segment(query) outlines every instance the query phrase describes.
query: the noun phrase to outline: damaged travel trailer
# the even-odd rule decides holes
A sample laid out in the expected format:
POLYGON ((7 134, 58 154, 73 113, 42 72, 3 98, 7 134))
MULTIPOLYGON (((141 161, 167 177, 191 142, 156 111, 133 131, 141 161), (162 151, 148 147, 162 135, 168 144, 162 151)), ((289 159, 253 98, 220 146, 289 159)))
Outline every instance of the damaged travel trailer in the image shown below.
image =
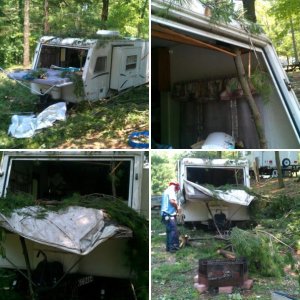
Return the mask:
POLYGON ((249 220, 248 207, 254 197, 247 192, 245 188, 250 188, 249 166, 247 160, 213 159, 214 160, 195 158, 183 158, 178 164, 178 181, 180 185, 181 191, 180 201, 185 223, 200 223, 213 226, 213 220, 218 223, 218 227, 227 228, 237 223, 249 220))
POLYGON ((299 148, 300 134, 300 108, 299 103, 286 74, 282 67, 272 44, 268 38, 261 34, 252 34, 238 23, 233 21, 229 24, 213 23, 209 17, 204 15, 205 9, 198 1, 189 1, 190 5, 184 4, 182 6, 170 5, 169 1, 153 0, 151 4, 152 12, 151 20, 152 24, 151 54, 152 122, 152 138, 159 145, 168 145, 174 148, 204 148, 214 149, 243 148, 247 149, 268 148, 276 149, 280 148, 289 149, 299 148), (253 79, 249 85, 261 118, 262 130, 258 130, 251 110, 242 89, 237 70, 237 57, 241 58, 246 73, 251 79, 256 78, 262 85, 261 89, 256 88, 253 79), (265 137, 265 144, 258 136, 263 133, 265 137))
POLYGON ((73 103, 85 100, 93 101, 108 97, 116 93, 126 89, 144 84, 149 81, 148 66, 148 42, 140 39, 123 39, 106 34, 103 36, 99 35, 99 39, 64 38, 49 36, 45 36, 41 38, 37 45, 31 70, 17 71, 11 72, 8 76, 13 79, 25 82, 30 82, 30 87, 33 94, 39 95, 43 98, 51 98, 55 100, 62 100, 73 103))
MULTIPOLYGON (((9 215, 0 214, 0 226, 5 229, 5 241, 1 243, 6 255, 0 259, 0 267, 24 270, 28 267, 24 258, 24 250, 19 238, 24 238, 26 243, 28 260, 34 275, 46 263, 60 265, 60 274, 56 274, 48 288, 53 284, 56 288, 59 282, 65 284, 66 276, 76 276, 78 287, 82 285, 83 289, 94 286, 98 294, 104 289, 106 299, 133 299, 130 283, 133 277, 132 269, 128 260, 128 249, 134 234, 131 229, 107 217, 108 208, 104 209, 74 205, 70 204, 63 209, 43 211, 45 205, 59 205, 63 200, 75 194, 81 197, 95 197, 96 203, 102 199, 111 202, 113 206, 118 205, 114 201, 131 208, 140 214, 148 216, 148 202, 147 193, 143 193, 142 189, 149 190, 149 179, 148 168, 144 168, 144 152, 56 151, 13 151, 3 153, 1 168, 0 187, 1 197, 8 197, 12 193, 24 193, 24 195, 32 195, 36 205, 20 208, 9 215)), ((34 282, 46 287, 46 283, 41 283, 44 278, 39 278, 35 282, 33 277, 34 282)), ((144 256, 148 263, 148 252, 144 256)))

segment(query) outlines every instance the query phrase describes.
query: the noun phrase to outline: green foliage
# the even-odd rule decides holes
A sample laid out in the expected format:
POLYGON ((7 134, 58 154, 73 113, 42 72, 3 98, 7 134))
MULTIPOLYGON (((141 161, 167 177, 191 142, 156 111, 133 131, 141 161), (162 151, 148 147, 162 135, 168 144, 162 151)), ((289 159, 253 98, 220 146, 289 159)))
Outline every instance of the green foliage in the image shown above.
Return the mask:
MULTIPOLYGON (((132 271, 137 294, 139 299, 147 299, 148 293, 149 270, 148 265, 149 242, 148 235, 148 221, 132 209, 128 207, 126 203, 120 199, 107 196, 94 195, 86 196, 81 196, 75 193, 73 196, 63 200, 61 203, 55 206, 47 206, 41 209, 42 214, 34 216, 32 217, 41 218, 46 216, 48 210, 54 210, 55 211, 62 210, 70 206, 79 206, 88 208, 101 209, 107 213, 112 222, 129 227, 133 232, 133 237, 129 242, 126 253, 128 258, 126 264, 130 267, 132 271)), ((10 194, 5 198, 0 198, 0 212, 8 216, 14 211, 14 209, 25 207, 34 204, 32 196, 26 194, 10 194)))
POLYGON ((35 204, 35 201, 32 195, 25 193, 19 193, 15 194, 9 193, 5 196, 7 197, 0 198, 0 213, 8 217, 9 217, 14 210, 20 208, 28 206, 31 206, 35 204))
POLYGON ((73 107, 68 112, 67 120, 64 122, 58 122, 52 127, 41 131, 31 138, 25 139, 16 139, 7 135, 7 131, 13 114, 22 114, 32 112, 36 112, 37 108, 38 97, 31 94, 30 91, 19 85, 15 82, 0 76, 0 148, 8 149, 13 148, 63 148, 128 148, 128 136, 131 132, 140 130, 148 127, 149 113, 149 102, 148 87, 144 86, 138 87, 116 97, 110 101, 99 101, 91 103, 87 101, 83 101, 73 107))
POLYGON ((166 155, 167 154, 162 153, 158 153, 152 152, 151 159, 151 179, 152 187, 151 185, 152 193, 153 195, 157 195, 162 194, 164 190, 168 187, 168 183, 176 178, 175 167, 175 163, 172 163, 166 155))
MULTIPOLYGON (((120 31, 121 35, 148 38, 149 21, 148 16, 148 0, 141 0, 121 1, 111 0, 109 3, 109 9, 108 20, 105 22, 101 21, 102 1, 91 0, 87 1, 72 0, 64 1, 51 0, 49 3, 49 22, 50 32, 45 34, 49 35, 66 36, 75 37, 95 35, 97 30, 102 29, 115 29, 120 31)), ((2 0, 0 6, 0 66, 6 68, 12 65, 21 64, 23 60, 23 21, 24 23, 23 1, 11 0, 2 0)), ((44 35, 44 1, 40 1, 32 0, 30 8, 30 49, 32 54, 40 36, 44 35)))
POLYGON ((261 95, 264 101, 267 102, 270 100, 271 92, 272 91, 271 84, 271 79, 267 72, 263 71, 258 68, 257 67, 251 75, 251 76, 250 80, 256 92, 261 95))
POLYGON ((78 72, 71 72, 65 71, 61 73, 61 77, 63 78, 68 77, 73 82, 74 90, 74 94, 78 97, 80 98, 84 96, 84 89, 82 77, 82 73, 81 72, 77 73, 78 72))
POLYGON ((291 27, 291 20, 293 21, 295 30, 296 45, 297 45, 299 49, 300 35, 298 29, 300 22, 300 16, 298 12, 299 10, 300 2, 297 0, 284 0, 268 1, 264 0, 262 1, 256 1, 256 7, 257 15, 259 22, 264 28, 265 31, 274 44, 275 47, 278 54, 288 59, 295 56, 293 48, 292 40, 291 27))
POLYGON ((253 272, 258 273, 264 276, 281 277, 284 273, 283 269, 284 265, 284 261, 279 249, 278 245, 273 242, 270 238, 263 234, 256 232, 244 231, 236 227, 232 230, 230 239, 232 243, 234 249, 237 254, 242 257, 247 257, 249 269, 253 272))
POLYGON ((31 78, 35 78, 44 79, 46 78, 46 74, 47 70, 43 68, 39 68, 35 70, 31 70, 28 72, 28 76, 31 78))
POLYGON ((235 6, 233 1, 227 0, 219 2, 214 1, 210 0, 200 0, 200 2, 204 4, 207 7, 211 8, 211 13, 212 13, 211 17, 211 21, 214 22, 219 23, 229 23, 233 20, 240 20, 243 15, 243 11, 235 10, 235 6))

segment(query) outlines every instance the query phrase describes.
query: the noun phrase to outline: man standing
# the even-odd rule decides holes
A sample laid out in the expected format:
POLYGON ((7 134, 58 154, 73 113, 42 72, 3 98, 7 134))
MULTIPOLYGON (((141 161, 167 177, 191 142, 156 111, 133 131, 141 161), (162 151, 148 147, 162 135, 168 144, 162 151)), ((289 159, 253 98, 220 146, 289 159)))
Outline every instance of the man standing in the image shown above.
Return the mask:
POLYGON ((167 236, 166 241, 166 251, 172 252, 172 253, 176 252, 179 248, 179 236, 177 228, 176 220, 176 216, 178 212, 178 207, 176 194, 180 189, 179 184, 174 182, 170 182, 168 187, 165 191, 162 197, 161 211, 162 221, 166 226, 166 232, 167 236))

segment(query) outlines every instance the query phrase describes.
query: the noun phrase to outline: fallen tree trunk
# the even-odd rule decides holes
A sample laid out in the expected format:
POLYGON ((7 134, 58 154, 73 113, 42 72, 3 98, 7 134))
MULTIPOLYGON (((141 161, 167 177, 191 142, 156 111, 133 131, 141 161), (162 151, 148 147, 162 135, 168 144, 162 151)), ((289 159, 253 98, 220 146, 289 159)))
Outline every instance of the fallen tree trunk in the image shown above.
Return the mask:
POLYGON ((267 148, 267 144, 265 136, 264 129, 260 113, 253 97, 249 86, 241 56, 241 50, 237 48, 235 49, 236 57, 234 57, 234 58, 238 75, 238 76, 244 95, 246 98, 250 109, 254 120, 257 133, 259 138, 260 148, 264 149, 267 148))

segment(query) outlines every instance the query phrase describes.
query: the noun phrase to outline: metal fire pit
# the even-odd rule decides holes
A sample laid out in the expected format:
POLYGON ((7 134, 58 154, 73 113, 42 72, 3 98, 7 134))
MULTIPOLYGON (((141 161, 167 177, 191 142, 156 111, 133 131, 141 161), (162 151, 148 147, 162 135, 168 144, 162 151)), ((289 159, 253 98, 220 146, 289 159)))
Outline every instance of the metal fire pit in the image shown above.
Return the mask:
POLYGON ((209 260, 203 259, 199 260, 198 281, 199 284, 203 284, 209 287, 214 287, 237 286, 242 286, 244 282, 248 279, 248 275, 247 262, 245 258, 238 258, 240 259, 228 260, 209 260))

